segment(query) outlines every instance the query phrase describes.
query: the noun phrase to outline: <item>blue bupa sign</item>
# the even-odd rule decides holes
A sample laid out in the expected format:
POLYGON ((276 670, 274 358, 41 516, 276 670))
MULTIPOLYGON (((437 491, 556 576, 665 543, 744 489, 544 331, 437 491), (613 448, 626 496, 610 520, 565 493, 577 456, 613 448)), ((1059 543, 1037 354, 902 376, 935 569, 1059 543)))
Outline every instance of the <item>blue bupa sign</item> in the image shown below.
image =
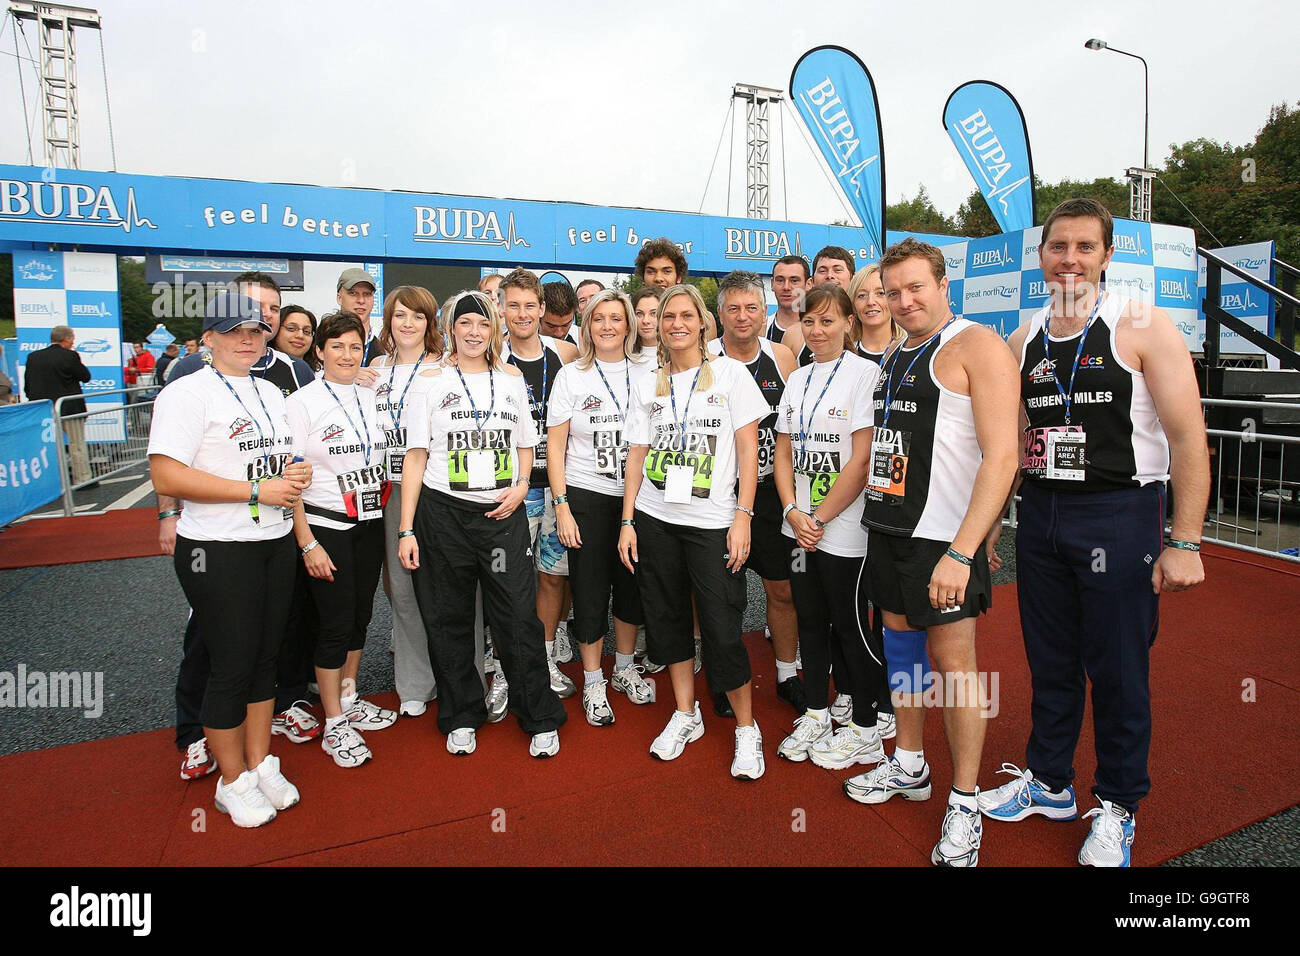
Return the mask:
POLYGON ((63 489, 59 472, 52 403, 47 400, 18 405, 0 406, 0 488, 0 527, 60 497, 63 489))

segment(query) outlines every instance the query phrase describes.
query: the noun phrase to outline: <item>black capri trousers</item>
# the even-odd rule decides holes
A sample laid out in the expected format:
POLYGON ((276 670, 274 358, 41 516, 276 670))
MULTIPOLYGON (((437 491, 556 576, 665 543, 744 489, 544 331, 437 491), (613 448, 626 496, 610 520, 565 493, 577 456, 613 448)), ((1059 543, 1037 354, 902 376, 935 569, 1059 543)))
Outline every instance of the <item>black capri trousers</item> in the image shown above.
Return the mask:
POLYGON ((319 621, 314 658, 315 665, 326 671, 343 667, 349 652, 363 649, 382 566, 385 538, 382 520, 368 520, 346 530, 312 526, 312 534, 326 551, 336 568, 333 581, 308 576, 308 586, 315 604, 319 621))
POLYGON ((607 613, 612 595, 613 617, 636 626, 644 623, 641 600, 636 580, 617 557, 617 546, 623 502, 622 498, 569 486, 566 492, 571 513, 578 527, 583 546, 568 549, 569 581, 573 594, 573 614, 577 641, 582 644, 602 642, 607 629, 607 613))

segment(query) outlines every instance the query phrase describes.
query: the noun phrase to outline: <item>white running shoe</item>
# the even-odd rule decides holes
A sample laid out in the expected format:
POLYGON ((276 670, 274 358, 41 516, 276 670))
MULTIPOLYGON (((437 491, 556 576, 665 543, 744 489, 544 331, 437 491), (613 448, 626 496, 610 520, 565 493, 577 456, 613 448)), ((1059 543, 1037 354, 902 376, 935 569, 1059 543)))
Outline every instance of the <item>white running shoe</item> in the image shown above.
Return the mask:
POLYGON ((250 828, 262 826, 275 818, 277 812, 258 786, 259 777, 256 771, 246 770, 229 785, 223 784, 219 775, 214 800, 217 810, 229 814, 235 826, 250 828))
POLYGON ((574 658, 571 636, 568 630, 567 622, 561 621, 557 626, 554 639, 555 657, 557 663, 563 664, 572 662, 574 658))
POLYGON ((810 713, 805 713, 796 719, 792 733, 785 738, 778 747, 778 756, 794 762, 801 762, 808 759, 808 749, 814 744, 830 736, 833 726, 829 719, 823 722, 810 713))
POLYGON ((327 727, 322 737, 322 749, 329 754, 337 765, 344 768, 358 767, 372 759, 372 754, 362 736, 348 720, 342 720, 332 728, 327 727))
POLYGON ((941 830, 941 838, 932 851, 931 860, 935 866, 962 867, 975 867, 978 862, 978 856, 982 835, 982 821, 979 811, 950 803, 947 808, 941 830))
POLYGON ((625 694, 632 704, 641 705, 656 702, 656 686, 654 680, 646 680, 641 676, 642 667, 632 663, 621 670, 615 670, 611 678, 612 685, 615 690, 625 694))
POLYGON ((574 682, 559 669, 555 659, 547 655, 547 664, 551 690, 561 699, 566 699, 573 696, 577 693, 577 688, 574 682))
POLYGON ((476 731, 472 728, 455 728, 448 736, 446 745, 448 752, 454 755, 470 755, 476 750, 476 731))
POLYGON ((881 741, 895 738, 896 734, 896 717, 893 713, 888 714, 878 711, 876 729, 881 741))
POLYGON ((603 679, 595 683, 585 685, 583 691, 583 703, 586 719, 589 724, 597 727, 611 725, 616 721, 607 696, 607 682, 603 679))
POLYGON ((634 648, 634 655, 643 657, 646 652, 646 638, 644 625, 639 625, 637 631, 636 642, 634 648))
POLYGON ((278 811, 284 811, 300 802, 299 790, 284 777, 280 769, 280 761, 276 756, 268 754, 256 769, 258 780, 258 787, 269 802, 278 811))
POLYGON ((549 731, 536 734, 532 736, 529 749, 530 756, 537 758, 546 758, 558 754, 560 747, 558 731, 549 731))
POLYGON ((642 657, 640 666, 643 673, 650 674, 656 674, 666 670, 666 665, 656 663, 651 660, 648 653, 642 657))
POLYGON ((1133 814, 1118 805, 1101 799, 1101 806, 1088 811, 1084 816, 1093 818, 1091 829, 1078 855, 1078 861, 1081 865, 1099 867, 1129 867, 1131 860, 1131 848, 1135 835, 1135 820, 1133 814))
POLYGON ((733 760, 730 770, 732 777, 739 779, 756 780, 763 776, 765 769, 765 762, 762 750, 762 738, 757 722, 747 726, 738 726, 735 731, 735 746, 733 760))
POLYGON ((912 775, 905 772, 893 756, 871 770, 848 779, 843 784, 844 793, 851 799, 864 804, 882 804, 898 793, 908 800, 921 801, 930 799, 932 791, 928 763, 924 766, 919 774, 912 775))
POLYGON ((379 707, 371 702, 358 697, 356 701, 345 712, 348 722, 360 731, 375 731, 389 728, 398 720, 397 712, 379 707))
POLYGON ((838 694, 829 708, 831 720, 836 724, 842 726, 850 721, 853 715, 853 702, 851 696, 844 694, 838 694))
POLYGON ((399 712, 402 717, 418 717, 423 715, 427 711, 427 706, 426 702, 417 700, 401 701, 399 712))
POLYGON ((809 756, 813 763, 825 769, 843 769, 857 764, 876 765, 887 758, 878 735, 874 729, 858 727, 851 723, 842 727, 829 736, 822 739, 810 747, 809 756))
POLYGON ((217 762, 208 749, 206 737, 203 737, 188 746, 180 771, 181 779, 187 781, 207 776, 218 769, 217 762))
POLYGON ((487 709, 487 720, 491 723, 499 722, 506 716, 508 709, 508 697, 509 687, 502 670, 498 669, 494 675, 485 701, 487 709))
POLYGON ((696 700, 693 713, 685 713, 675 710, 664 729, 651 744, 650 751, 653 756, 665 761, 673 760, 680 756, 686 745, 699 739, 704 734, 704 727, 698 701, 696 700))

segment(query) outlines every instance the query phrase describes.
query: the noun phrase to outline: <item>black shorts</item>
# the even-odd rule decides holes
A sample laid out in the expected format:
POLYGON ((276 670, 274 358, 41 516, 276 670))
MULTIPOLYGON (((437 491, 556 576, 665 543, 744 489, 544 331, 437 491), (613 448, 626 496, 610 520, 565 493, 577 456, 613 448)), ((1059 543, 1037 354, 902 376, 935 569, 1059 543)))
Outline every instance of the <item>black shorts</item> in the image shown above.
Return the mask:
POLYGON ((963 604, 951 610, 941 611, 931 606, 929 598, 929 584, 935 566, 950 546, 950 542, 896 536, 871 529, 868 540, 867 574, 871 599, 881 609, 906 616, 912 628, 923 629, 977 616, 991 608, 991 578, 985 551, 982 545, 975 554, 963 604))
POLYGON ((774 482, 761 482, 757 485, 754 507, 755 514, 751 522, 751 552, 745 567, 754 572, 762 579, 770 581, 787 581, 790 577, 790 568, 795 542, 782 533, 782 506, 774 482))

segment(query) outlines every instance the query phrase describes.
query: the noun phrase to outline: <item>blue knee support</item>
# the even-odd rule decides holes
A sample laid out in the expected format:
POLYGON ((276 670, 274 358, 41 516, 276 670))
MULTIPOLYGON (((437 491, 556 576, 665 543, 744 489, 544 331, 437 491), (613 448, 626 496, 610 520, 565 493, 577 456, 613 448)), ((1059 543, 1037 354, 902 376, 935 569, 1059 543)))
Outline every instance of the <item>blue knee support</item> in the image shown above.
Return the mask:
POLYGON ((934 678, 930 668, 926 648, 927 636, 925 630, 895 630, 885 625, 883 629, 883 640, 890 691, 906 695, 921 693, 933 683, 934 678))

